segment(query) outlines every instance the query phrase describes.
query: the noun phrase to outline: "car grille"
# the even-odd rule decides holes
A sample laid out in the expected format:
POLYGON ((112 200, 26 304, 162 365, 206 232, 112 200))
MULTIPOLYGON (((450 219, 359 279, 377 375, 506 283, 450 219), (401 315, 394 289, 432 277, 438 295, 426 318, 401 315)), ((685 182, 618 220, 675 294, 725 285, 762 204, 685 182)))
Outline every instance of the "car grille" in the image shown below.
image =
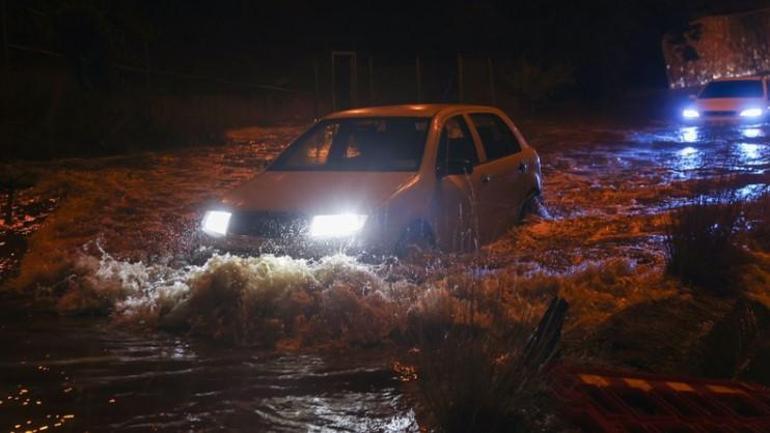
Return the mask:
POLYGON ((230 223, 228 229, 228 234, 251 236, 275 239, 275 238, 294 237, 304 234, 307 230, 309 225, 307 218, 301 215, 285 213, 263 212, 235 212, 231 217, 230 223))
POLYGON ((704 115, 706 116, 715 117, 720 117, 735 116, 737 115, 737 111, 704 111, 704 115))

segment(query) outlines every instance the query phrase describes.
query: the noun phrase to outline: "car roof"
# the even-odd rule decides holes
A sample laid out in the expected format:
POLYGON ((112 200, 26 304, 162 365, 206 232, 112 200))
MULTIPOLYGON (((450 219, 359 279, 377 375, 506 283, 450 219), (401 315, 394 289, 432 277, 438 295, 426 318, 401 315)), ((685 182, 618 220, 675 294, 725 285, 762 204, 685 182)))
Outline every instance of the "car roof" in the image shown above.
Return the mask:
POLYGON ((325 116, 324 119, 353 118, 376 117, 432 117, 444 111, 471 111, 476 110, 483 111, 496 110, 494 107, 464 104, 405 104, 403 105, 395 105, 357 108, 348 110, 335 112, 325 116))

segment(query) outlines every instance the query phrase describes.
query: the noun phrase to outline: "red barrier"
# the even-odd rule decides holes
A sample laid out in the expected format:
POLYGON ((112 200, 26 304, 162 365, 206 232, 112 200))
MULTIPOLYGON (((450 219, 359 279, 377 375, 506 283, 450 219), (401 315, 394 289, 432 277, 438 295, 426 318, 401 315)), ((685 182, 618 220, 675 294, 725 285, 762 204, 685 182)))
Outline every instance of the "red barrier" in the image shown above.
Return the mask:
POLYGON ((559 366, 554 369, 552 377, 554 395, 570 418, 587 433, 770 433, 770 389, 761 386, 729 381, 698 379, 689 379, 575 366, 559 366))

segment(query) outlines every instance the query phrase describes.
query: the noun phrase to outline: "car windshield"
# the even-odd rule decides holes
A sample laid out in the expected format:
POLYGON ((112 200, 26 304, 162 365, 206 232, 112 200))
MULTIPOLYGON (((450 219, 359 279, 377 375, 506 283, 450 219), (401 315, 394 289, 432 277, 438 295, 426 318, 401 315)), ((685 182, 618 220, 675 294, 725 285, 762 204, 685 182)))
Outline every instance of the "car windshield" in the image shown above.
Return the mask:
POLYGON ((762 82, 758 80, 733 80, 729 81, 718 81, 709 83, 700 94, 699 98, 739 98, 764 97, 763 93, 762 82))
POLYGON ((280 171, 416 171, 419 167, 422 157, 430 121, 428 118, 394 117, 383 117, 379 118, 354 118, 332 119, 320 122, 308 131, 283 152, 269 169, 280 171))

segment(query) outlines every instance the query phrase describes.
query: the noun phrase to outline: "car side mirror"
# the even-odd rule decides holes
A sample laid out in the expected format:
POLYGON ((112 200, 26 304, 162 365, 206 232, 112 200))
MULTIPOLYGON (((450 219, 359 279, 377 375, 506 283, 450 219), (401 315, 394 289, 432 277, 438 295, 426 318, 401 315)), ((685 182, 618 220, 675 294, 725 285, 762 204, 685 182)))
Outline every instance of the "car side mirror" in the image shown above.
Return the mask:
POLYGON ((440 178, 451 175, 467 175, 472 173, 474 168, 472 162, 466 159, 457 159, 453 160, 449 160, 444 164, 437 168, 437 176, 440 178))

